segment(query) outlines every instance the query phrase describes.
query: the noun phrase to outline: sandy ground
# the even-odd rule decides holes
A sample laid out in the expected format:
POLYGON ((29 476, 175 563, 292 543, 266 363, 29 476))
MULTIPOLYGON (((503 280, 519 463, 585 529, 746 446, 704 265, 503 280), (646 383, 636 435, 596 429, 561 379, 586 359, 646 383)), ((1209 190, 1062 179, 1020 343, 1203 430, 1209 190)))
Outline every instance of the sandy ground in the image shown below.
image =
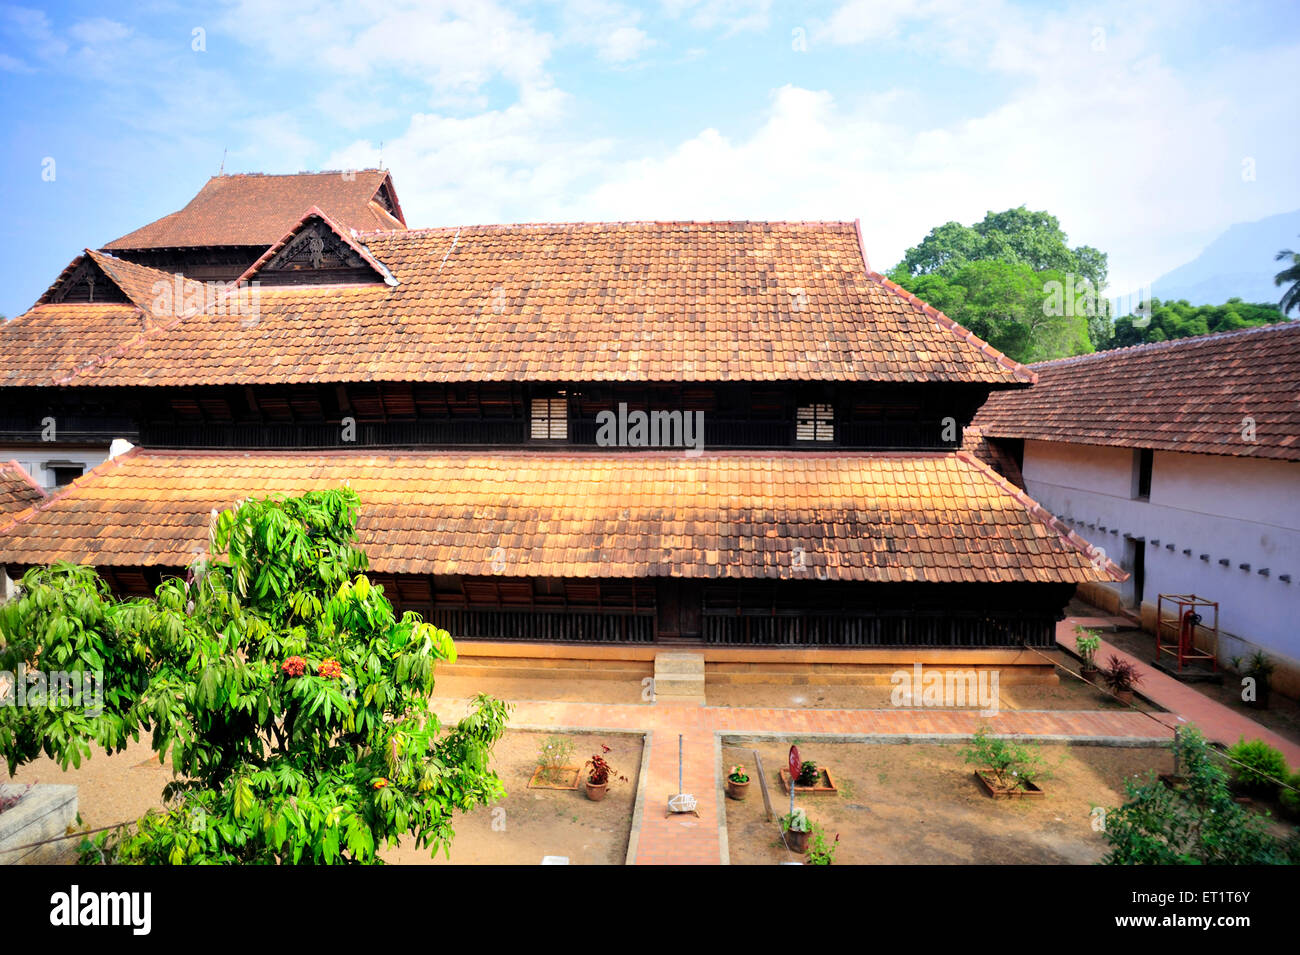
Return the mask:
MULTIPOLYGON (((1049 745, 1039 747, 1053 775, 1040 783, 1048 794, 1041 798, 995 800, 985 796, 961 758, 961 745, 914 744, 807 744, 800 747, 802 757, 829 767, 841 792, 835 795, 799 796, 796 803, 825 828, 828 840, 841 835, 835 864, 1091 864, 1100 860, 1106 849, 1103 833, 1093 830, 1093 806, 1118 806, 1123 802, 1124 778, 1172 770, 1172 754, 1163 749, 1049 745)), ((777 768, 785 765, 788 743, 766 743, 753 747, 723 747, 724 766, 745 763, 753 781, 745 801, 726 800, 728 842, 732 864, 771 864, 795 858, 781 846, 776 823, 767 821, 751 749, 759 749, 776 813, 785 813, 789 800, 776 781, 777 768)))
MULTIPOLYGON (((458 818, 450 862, 470 864, 539 864, 545 855, 568 856, 571 864, 624 864, 642 753, 641 736, 613 734, 574 734, 576 763, 581 763, 603 743, 612 749, 605 757, 628 781, 614 783, 604 801, 591 802, 582 791, 537 790, 526 788, 536 764, 537 751, 546 734, 508 731, 494 751, 493 766, 501 776, 508 794, 503 801, 458 818)), ((80 766, 64 772, 44 758, 20 768, 12 780, 0 767, 0 782, 77 784, 82 825, 92 828, 136 820, 150 808, 163 806, 162 789, 172 777, 169 769, 159 766, 146 740, 110 757, 99 751, 80 766)), ((418 850, 408 844, 382 853, 387 862, 398 864, 446 864, 443 854, 432 860, 428 850, 418 850)))
MULTIPOLYGON (((711 706, 744 707, 890 709, 893 686, 856 686, 749 684, 711 684, 706 687, 706 700, 711 706)), ((1109 695, 1061 671, 1058 685, 999 685, 999 707, 1010 710, 1108 710, 1129 708, 1109 695)), ((1146 712, 1160 709, 1138 698, 1134 704, 1146 712)), ((1054 651, 1047 655, 1057 662, 1070 664, 1065 654, 1054 651)))
MULTIPOLYGON (((536 767, 538 749, 547 734, 511 731, 497 744, 492 764, 503 780, 508 794, 502 801, 459 818, 450 855, 450 864, 485 864, 538 865, 546 855, 569 857, 570 864, 624 864, 630 832, 642 751, 641 735, 598 734, 565 734, 576 743, 574 764, 580 764, 603 743, 611 748, 604 758, 628 780, 613 782, 604 801, 593 802, 581 791, 531 789, 526 786, 536 767)), ((446 864, 449 860, 442 854, 431 860, 428 851, 406 846, 381 853, 387 862, 398 864, 446 864)))

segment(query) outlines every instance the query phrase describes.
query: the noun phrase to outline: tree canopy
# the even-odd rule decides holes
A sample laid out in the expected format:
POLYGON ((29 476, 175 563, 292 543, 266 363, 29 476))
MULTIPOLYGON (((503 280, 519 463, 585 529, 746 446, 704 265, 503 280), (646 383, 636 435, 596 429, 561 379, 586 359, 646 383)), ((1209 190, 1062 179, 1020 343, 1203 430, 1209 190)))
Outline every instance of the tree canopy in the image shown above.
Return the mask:
POLYGON ((1106 254, 1088 245, 1071 248, 1057 218, 1046 212, 1028 210, 1023 206, 997 213, 991 212, 972 227, 951 221, 932 230, 919 245, 907 250, 902 261, 891 270, 888 277, 932 304, 1016 360, 1029 362, 1089 352, 1106 345, 1110 336, 1108 304, 1103 298, 1108 267, 1106 254))
POLYGON ((20 596, 0 607, 0 669, 41 668, 80 674, 100 671, 106 691, 98 711, 54 705, 0 708, 0 747, 11 770, 43 752, 65 767, 90 755, 93 744, 112 753, 147 731, 160 760, 170 759, 176 778, 164 790, 166 806, 124 829, 100 834, 87 850, 90 860, 155 863, 376 863, 379 850, 407 836, 434 852, 451 844, 453 815, 500 797, 501 781, 487 766, 491 749, 504 731, 508 705, 481 695, 461 722, 445 728, 428 708, 436 663, 456 658, 451 636, 408 611, 398 619, 384 593, 365 576, 366 556, 354 543, 359 499, 345 488, 286 498, 252 499, 215 517, 211 535, 211 559, 195 565, 185 579, 167 579, 149 599, 116 600, 92 569, 67 565, 31 569, 22 579, 20 596))
POLYGON ((1118 318, 1115 322, 1110 348, 1118 348, 1278 323, 1286 319, 1278 307, 1269 303, 1255 304, 1246 303, 1238 298, 1232 298, 1226 304, 1193 306, 1186 301, 1164 301, 1152 299, 1149 305, 1149 314, 1141 317, 1129 315, 1118 318))

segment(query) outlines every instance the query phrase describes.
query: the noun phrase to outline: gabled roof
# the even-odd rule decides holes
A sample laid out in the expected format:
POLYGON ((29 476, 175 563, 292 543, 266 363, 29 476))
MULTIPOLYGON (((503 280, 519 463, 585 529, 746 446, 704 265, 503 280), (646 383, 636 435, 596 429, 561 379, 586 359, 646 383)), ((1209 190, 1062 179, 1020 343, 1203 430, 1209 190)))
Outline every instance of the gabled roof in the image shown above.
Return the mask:
POLYGON ((206 550, 211 513, 250 495, 289 494, 350 483, 362 499, 358 535, 375 572, 487 575, 502 572, 511 576, 748 578, 855 580, 882 582, 1079 582, 1123 579, 1124 575, 1019 490, 964 453, 899 454, 722 452, 693 457, 663 452, 209 452, 136 449, 96 468, 47 502, 0 526, 0 562, 23 565, 65 560, 101 566, 181 568, 206 550))
MULTIPOLYGON (((189 317, 142 339, 128 350, 77 375, 70 384, 107 386, 296 383, 340 381, 813 381, 958 382, 1017 388, 1034 381, 1032 372, 997 352, 936 311, 868 269, 854 222, 626 222, 481 226, 360 233, 354 240, 394 275, 398 285, 261 287, 256 322, 231 314, 189 317)), ((40 365, 40 356, 25 355, 23 365, 40 365)), ((0 329, 0 352, 11 347, 0 329)))
POLYGON ((318 206, 346 229, 405 229, 405 224, 389 172, 383 170, 371 169, 283 175, 249 174, 214 176, 184 208, 106 244, 105 249, 113 250, 232 245, 266 247, 277 241, 308 207, 318 206))
POLYGON ((22 512, 46 498, 46 492, 26 471, 16 460, 0 463, 0 525, 4 524, 22 512))
POLYGON ((1300 461, 1300 320, 1242 330, 1133 347, 1033 364, 1039 383, 1025 392, 993 394, 972 422, 987 436, 1300 461))
POLYGON ((237 283, 247 283, 256 279, 260 274, 282 262, 305 231, 318 223, 340 243, 373 272, 374 279, 392 285, 398 284, 390 271, 364 247, 346 233, 317 206, 312 206, 290 228, 283 237, 274 244, 237 279, 237 283))

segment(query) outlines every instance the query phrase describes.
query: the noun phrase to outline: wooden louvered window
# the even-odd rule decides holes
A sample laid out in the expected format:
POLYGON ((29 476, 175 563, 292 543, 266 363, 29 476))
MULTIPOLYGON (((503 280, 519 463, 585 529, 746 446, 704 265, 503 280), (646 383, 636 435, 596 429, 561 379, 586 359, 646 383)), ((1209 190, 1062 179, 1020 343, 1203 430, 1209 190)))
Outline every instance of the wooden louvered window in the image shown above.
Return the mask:
POLYGON ((546 440, 568 440, 568 430, 567 398, 562 396, 553 398, 533 398, 531 408, 531 438, 546 440))
POLYGON ((833 406, 829 404, 814 404, 798 407, 796 414, 796 441, 809 441, 830 442, 834 440, 834 417, 833 406))

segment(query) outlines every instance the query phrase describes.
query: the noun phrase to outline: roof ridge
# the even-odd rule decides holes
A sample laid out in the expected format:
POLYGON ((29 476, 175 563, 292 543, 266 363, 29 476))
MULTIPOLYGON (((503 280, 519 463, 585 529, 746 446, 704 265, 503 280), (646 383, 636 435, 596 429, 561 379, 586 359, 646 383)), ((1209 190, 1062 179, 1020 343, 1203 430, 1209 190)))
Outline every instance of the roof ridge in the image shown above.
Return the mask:
POLYGON ((468 229, 500 230, 542 228, 609 227, 697 226, 778 225, 783 226, 816 227, 836 226, 850 228, 854 225, 853 220, 711 219, 634 219, 622 220, 537 221, 504 223, 479 223, 386 230, 358 230, 360 235, 399 233, 414 236, 468 229))
POLYGON ((1069 356, 1046 360, 1032 364, 1030 368, 1062 365, 1068 363, 1080 363, 1105 357, 1171 348, 1216 340, 1259 334, 1291 328, 1300 328, 1300 318, 1290 319, 1284 316, 1280 321, 1252 327, 1215 332, 1157 342, 1150 342, 1093 352, 1081 355, 1069 356))
POLYGON ((908 301, 915 308, 958 337, 974 347, 996 364, 1012 373, 1015 377, 1029 384, 1036 384, 1039 378, 1031 368, 1010 358, 939 310, 883 275, 867 268, 867 278, 908 301))
POLYGON ((1099 571, 1109 575, 1114 583, 1128 580, 1129 574, 1107 557, 1103 548, 1097 548, 1070 528, 1065 523, 1028 495, 1026 491, 1016 486, 968 451, 958 450, 955 456, 982 472, 1022 505, 1030 517, 1054 532, 1062 543, 1082 553, 1094 567, 1098 567, 1098 556, 1101 560, 1099 571))

